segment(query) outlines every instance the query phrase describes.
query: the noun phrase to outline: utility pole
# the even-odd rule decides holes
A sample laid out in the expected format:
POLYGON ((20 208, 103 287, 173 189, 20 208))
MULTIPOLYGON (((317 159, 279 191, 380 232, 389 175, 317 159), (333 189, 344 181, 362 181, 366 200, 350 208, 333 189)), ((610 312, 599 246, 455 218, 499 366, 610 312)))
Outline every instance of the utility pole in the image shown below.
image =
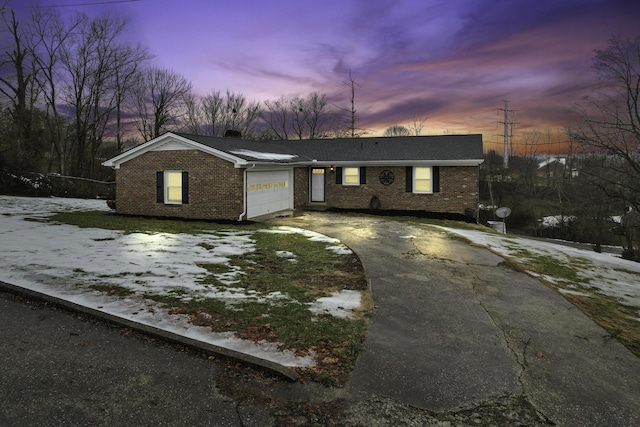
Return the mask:
POLYGON ((355 138, 355 124, 358 119, 355 108, 355 92, 356 86, 359 86, 355 81, 352 76, 351 69, 349 69, 349 81, 344 83, 350 86, 351 92, 351 111, 350 109, 351 117, 350 124, 351 138, 355 138))
POLYGON ((509 112, 513 112, 515 110, 509 110, 508 105, 509 101, 504 99, 504 108, 498 110, 503 111, 504 115, 503 127, 504 127, 503 133, 504 143, 504 160, 503 165, 504 169, 508 169, 509 155, 509 147, 510 129, 510 125, 515 124, 509 122, 509 112))

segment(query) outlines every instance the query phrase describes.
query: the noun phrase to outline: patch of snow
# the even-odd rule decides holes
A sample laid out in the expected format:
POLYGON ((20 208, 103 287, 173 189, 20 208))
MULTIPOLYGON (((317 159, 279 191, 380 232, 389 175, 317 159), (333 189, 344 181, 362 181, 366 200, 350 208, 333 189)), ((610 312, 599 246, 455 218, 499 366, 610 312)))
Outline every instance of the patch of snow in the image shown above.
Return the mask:
POLYGON ((292 252, 288 251, 276 251, 276 255, 279 257, 287 259, 287 260, 292 263, 296 263, 299 261, 296 259, 296 255, 292 252))
POLYGON ((567 289, 559 288, 558 291, 563 294, 567 294, 574 295, 578 296, 591 297, 591 295, 578 291, 567 289))
POLYGON ((262 230, 262 232, 273 233, 279 233, 288 234, 295 233, 300 234, 306 237, 311 241, 321 242, 328 243, 339 243, 339 240, 319 233, 308 230, 298 228, 294 227, 284 226, 279 226, 272 229, 262 230))
POLYGON ((575 220, 577 218, 574 216, 569 216, 556 215, 552 216, 546 216, 539 220, 541 228, 553 228, 568 224, 575 220))
POLYGON ((566 165, 566 157, 554 156, 555 157, 550 157, 538 163, 538 169, 545 167, 550 164, 554 162, 556 162, 562 165, 566 165))
POLYGON ((323 297, 310 304, 310 311, 317 315, 324 314, 328 314, 337 317, 344 318, 353 317, 353 310, 361 306, 361 294, 359 291, 351 290, 343 290, 341 291, 335 292, 329 297, 323 297))
POLYGON ((341 245, 329 246, 325 249, 330 250, 339 255, 348 255, 353 253, 353 251, 343 244, 339 244, 341 245))
POLYGON ((299 156, 290 154, 284 154, 264 152, 259 152, 243 149, 231 151, 231 153, 249 157, 262 160, 290 160, 299 156))
MULTIPOLYGON (((472 230, 438 227, 450 233, 457 234, 475 243, 489 248, 499 255, 516 257, 526 262, 525 250, 533 256, 546 256, 554 258, 560 262, 569 265, 577 271, 578 276, 582 282, 604 294, 615 298, 628 305, 640 307, 640 263, 627 260, 610 253, 603 253, 561 245, 550 241, 541 241, 513 235, 490 233, 478 230, 472 230)), ((556 284, 558 280, 544 275, 544 279, 556 284)), ((527 272, 532 275, 535 273, 527 272)))

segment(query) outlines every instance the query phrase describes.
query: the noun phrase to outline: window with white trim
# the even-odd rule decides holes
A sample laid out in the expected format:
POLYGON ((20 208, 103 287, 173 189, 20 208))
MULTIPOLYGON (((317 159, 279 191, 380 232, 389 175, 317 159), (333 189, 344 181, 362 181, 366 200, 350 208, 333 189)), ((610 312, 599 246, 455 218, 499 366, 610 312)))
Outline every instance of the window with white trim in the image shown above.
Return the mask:
POLYGON ((182 171, 165 171, 164 181, 165 185, 165 203, 170 204, 182 204, 183 200, 182 198, 183 192, 183 176, 182 171))
POLYGON ((413 193, 433 193, 432 167, 414 167, 413 170, 414 171, 413 178, 413 193))
POLYGON ((360 185, 360 177, 359 173, 360 171, 358 167, 343 167, 343 185, 360 185))

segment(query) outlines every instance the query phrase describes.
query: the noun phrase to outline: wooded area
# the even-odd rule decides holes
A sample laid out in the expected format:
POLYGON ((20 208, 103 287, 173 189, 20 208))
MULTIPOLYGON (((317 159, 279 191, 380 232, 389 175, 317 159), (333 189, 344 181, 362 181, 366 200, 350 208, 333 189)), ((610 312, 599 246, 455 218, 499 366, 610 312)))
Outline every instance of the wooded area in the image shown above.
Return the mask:
POLYGON ((99 166, 101 161, 137 144, 156 137, 169 130, 205 135, 222 136, 230 129, 249 139, 293 139, 335 137, 359 132, 346 116, 350 109, 341 109, 331 104, 324 93, 312 92, 306 96, 284 97, 262 103, 249 101, 243 94, 213 90, 203 98, 194 95, 191 82, 176 72, 154 66, 150 55, 144 46, 124 41, 123 32, 127 25, 126 18, 108 15, 95 18, 79 13, 65 20, 55 8, 33 7, 28 15, 18 17, 14 10, 2 10, 2 48, 0 63, 0 92, 2 100, 0 115, 0 170, 5 174, 46 173, 100 180, 108 178, 110 171, 99 166))

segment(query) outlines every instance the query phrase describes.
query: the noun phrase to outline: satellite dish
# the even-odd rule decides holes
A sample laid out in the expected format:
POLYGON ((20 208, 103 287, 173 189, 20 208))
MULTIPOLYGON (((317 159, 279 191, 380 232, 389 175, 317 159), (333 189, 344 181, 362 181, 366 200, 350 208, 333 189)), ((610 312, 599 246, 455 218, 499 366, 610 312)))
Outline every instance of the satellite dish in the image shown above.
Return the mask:
POLYGON ((501 218, 505 218, 509 216, 511 213, 511 209, 507 207, 501 207, 497 209, 496 209, 495 213, 497 217, 501 218))

